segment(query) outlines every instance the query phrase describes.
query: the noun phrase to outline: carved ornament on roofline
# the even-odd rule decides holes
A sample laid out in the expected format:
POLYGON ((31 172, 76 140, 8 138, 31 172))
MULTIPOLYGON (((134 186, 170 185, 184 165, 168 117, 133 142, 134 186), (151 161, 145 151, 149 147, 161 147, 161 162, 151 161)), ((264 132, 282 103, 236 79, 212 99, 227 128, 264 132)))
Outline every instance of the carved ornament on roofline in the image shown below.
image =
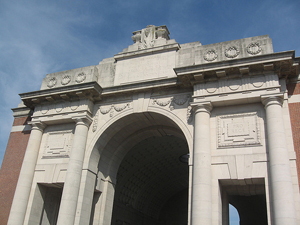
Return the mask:
POLYGON ((228 58, 233 58, 237 57, 240 53, 237 47, 233 46, 230 47, 225 50, 225 56, 228 58))
POLYGON ((218 56, 215 50, 211 49, 212 50, 208 50, 205 54, 203 58, 205 58, 203 59, 210 62, 215 60, 215 58, 216 60, 218 56))
POLYGON ((262 48, 261 48, 259 43, 257 42, 253 43, 250 43, 247 47, 247 52, 252 55, 254 55, 259 54, 262 50, 262 48))
POLYGON ((76 82, 78 83, 82 83, 86 78, 86 74, 83 72, 82 72, 78 74, 76 78, 76 82))
POLYGON ((133 33, 132 39, 135 44, 138 44, 138 49, 145 49, 153 47, 156 39, 164 39, 169 40, 169 31, 168 31, 166 26, 159 26, 157 27, 153 25, 148 25, 147 27, 141 30, 134 32, 133 33))
POLYGON ((49 79, 47 85, 49 88, 53 88, 56 84, 57 83, 57 79, 54 77, 53 77, 49 79))
POLYGON ((66 85, 70 83, 71 79, 72 78, 68 75, 66 75, 62 78, 61 83, 62 85, 66 85))

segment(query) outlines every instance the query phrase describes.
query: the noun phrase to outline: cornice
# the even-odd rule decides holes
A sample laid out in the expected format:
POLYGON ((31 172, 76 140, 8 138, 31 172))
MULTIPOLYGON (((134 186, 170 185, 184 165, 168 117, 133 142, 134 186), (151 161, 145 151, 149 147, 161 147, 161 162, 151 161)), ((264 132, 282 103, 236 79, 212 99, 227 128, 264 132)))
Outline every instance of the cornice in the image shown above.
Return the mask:
POLYGON ((13 115, 15 118, 27 116, 31 116, 33 112, 32 111, 30 108, 23 106, 25 107, 19 107, 10 109, 13 111, 13 115))
POLYGON ((60 100, 68 100, 74 98, 87 98, 93 100, 91 101, 100 100, 101 98, 102 89, 101 86, 96 82, 90 82, 86 83, 55 88, 30 92, 19 94, 22 100, 27 107, 32 108, 39 104, 43 102, 54 102, 60 100))
POLYGON ((298 75, 299 67, 299 60, 295 59, 295 51, 288 51, 284 52, 274 53, 243 58, 210 63, 204 64, 194 65, 183 67, 174 68, 174 70, 179 79, 184 85, 188 86, 198 82, 203 82, 211 80, 216 80, 223 77, 227 77, 241 75, 254 75, 263 73, 268 72, 274 72, 280 77, 292 77, 298 75))

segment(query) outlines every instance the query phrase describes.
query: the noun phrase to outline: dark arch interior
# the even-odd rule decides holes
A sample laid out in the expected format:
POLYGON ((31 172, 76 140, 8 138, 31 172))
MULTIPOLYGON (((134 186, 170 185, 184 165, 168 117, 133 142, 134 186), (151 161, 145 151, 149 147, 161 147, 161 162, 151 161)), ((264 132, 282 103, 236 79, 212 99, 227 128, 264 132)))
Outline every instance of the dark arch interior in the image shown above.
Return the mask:
POLYGON ((228 202, 224 204, 230 204, 235 207, 238 212, 240 221, 239 225, 253 225, 251 224, 260 225, 268 225, 267 210, 266 198, 265 189, 265 183, 263 178, 260 179, 249 179, 247 182, 243 183, 240 180, 240 184, 237 180, 221 180, 220 183, 223 190, 223 195, 226 195, 226 199, 228 199, 228 202))
MULTIPOLYGON (((180 156, 185 155, 189 153, 189 148, 184 134, 177 124, 171 119, 161 114, 152 112, 145 112, 141 113, 134 113, 126 116, 119 119, 109 126, 101 135, 95 145, 90 164, 98 166, 98 179, 108 181, 112 186, 113 198, 107 197, 106 201, 110 201, 109 205, 113 205, 112 215, 109 207, 103 215, 107 216, 113 225, 119 224, 144 225, 168 225, 187 224, 188 216, 188 197, 189 167, 187 162, 184 163, 179 160, 180 156)), ((96 212, 95 219, 100 215, 97 213, 100 209, 99 194, 95 192, 91 220, 92 225, 94 218, 93 212, 96 212)))
MULTIPOLYGON (((136 133, 141 133, 142 130, 149 130, 153 135, 147 134, 147 138, 142 138, 137 141, 130 145, 130 149, 123 149, 126 153, 121 162, 117 173, 112 218, 111 225, 128 224, 135 225, 146 224, 156 225, 181 224, 187 224, 188 212, 188 184, 189 180, 188 171, 188 164, 184 163, 179 160, 180 156, 185 155, 189 152, 187 143, 183 135, 173 135, 174 132, 168 132, 173 129, 178 130, 174 133, 182 133, 179 128, 171 124, 169 119, 161 116, 151 114, 151 118, 155 117, 160 119, 160 121, 156 119, 151 124, 134 120, 135 126, 127 125, 132 127, 131 131, 127 130, 126 134, 120 133, 125 127, 120 127, 119 131, 114 135, 116 139, 119 134, 125 140, 136 133), (152 129, 158 126, 159 129, 152 129), (163 130, 167 131, 161 132, 163 130)), ((139 117, 145 119, 150 116, 149 115, 146 117, 139 117)))

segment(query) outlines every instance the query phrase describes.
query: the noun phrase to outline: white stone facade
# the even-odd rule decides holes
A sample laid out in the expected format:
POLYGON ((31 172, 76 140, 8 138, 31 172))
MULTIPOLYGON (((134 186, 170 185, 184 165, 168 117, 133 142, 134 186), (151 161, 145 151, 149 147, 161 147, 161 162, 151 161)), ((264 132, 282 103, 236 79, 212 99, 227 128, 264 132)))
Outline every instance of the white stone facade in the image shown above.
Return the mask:
POLYGON ((45 77, 39 91, 21 94, 21 99, 28 108, 34 109, 31 122, 32 128, 11 211, 8 224, 57 224, 61 225, 86 224, 108 225, 131 224, 166 224, 213 225, 228 224, 228 203, 241 207, 240 216, 246 218, 243 211, 245 207, 244 198, 248 197, 256 204, 266 203, 262 207, 266 214, 259 218, 269 224, 300 224, 300 197, 286 87, 287 79, 297 79, 299 74, 299 59, 294 57, 294 51, 273 53, 272 40, 267 36, 256 37, 203 46, 198 42, 181 45, 169 37, 167 26, 150 26, 134 33, 133 44, 113 58, 105 59, 98 65, 50 74, 45 77), (179 157, 189 153, 188 164, 180 162, 179 157))

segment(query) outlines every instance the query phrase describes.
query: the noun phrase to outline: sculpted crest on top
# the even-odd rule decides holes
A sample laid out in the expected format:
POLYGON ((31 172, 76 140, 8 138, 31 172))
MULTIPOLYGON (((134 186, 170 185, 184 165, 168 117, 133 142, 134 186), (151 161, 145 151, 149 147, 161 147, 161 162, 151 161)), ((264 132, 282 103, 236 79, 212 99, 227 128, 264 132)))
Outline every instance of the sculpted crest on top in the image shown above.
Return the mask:
POLYGON ((166 26, 165 25, 161 26, 148 25, 147 27, 141 30, 133 32, 132 41, 133 39, 134 43, 138 45, 138 49, 142 49, 151 48, 155 46, 156 42, 159 42, 160 38, 161 39, 169 40, 169 32, 166 26))

